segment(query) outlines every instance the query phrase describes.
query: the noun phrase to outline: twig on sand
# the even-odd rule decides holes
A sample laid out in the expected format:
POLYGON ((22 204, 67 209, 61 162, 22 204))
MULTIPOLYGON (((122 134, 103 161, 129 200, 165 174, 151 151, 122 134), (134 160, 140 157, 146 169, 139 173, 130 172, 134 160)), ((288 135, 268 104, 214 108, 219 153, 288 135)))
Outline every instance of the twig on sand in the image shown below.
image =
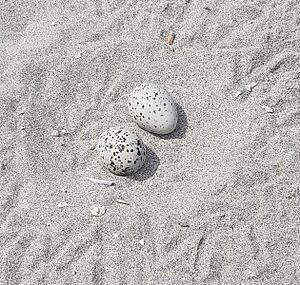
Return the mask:
POLYGON ((97 184, 103 184, 101 185, 111 186, 115 185, 115 182, 111 181, 97 179, 88 177, 85 177, 85 179, 97 184))

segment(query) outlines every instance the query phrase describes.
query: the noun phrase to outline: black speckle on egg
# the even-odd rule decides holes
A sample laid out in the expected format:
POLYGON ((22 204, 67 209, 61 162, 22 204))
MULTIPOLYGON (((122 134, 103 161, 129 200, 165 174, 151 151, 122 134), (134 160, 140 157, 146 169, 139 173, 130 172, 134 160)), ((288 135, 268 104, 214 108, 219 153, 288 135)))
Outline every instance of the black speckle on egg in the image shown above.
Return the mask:
POLYGON ((131 160, 127 160, 128 164, 129 163, 133 162, 131 160))
POLYGON ((119 145, 118 148, 120 152, 124 151, 125 147, 124 145, 119 145))

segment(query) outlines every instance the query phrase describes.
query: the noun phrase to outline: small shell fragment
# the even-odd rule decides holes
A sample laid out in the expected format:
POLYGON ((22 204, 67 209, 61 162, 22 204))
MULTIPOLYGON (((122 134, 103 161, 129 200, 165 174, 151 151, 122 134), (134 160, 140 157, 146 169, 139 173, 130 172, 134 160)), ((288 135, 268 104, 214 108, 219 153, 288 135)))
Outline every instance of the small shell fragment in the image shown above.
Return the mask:
POLYGON ((171 31, 170 31, 168 35, 167 42, 169 46, 170 44, 170 46, 174 43, 175 37, 175 33, 171 31))
POLYGON ((80 51, 78 54, 77 52, 74 56, 75 59, 77 59, 81 58, 82 54, 80 51))
POLYGON ((252 83, 248 85, 244 85, 244 87, 247 91, 251 92, 257 85, 257 83, 252 83))
POLYGON ((60 135, 58 130, 53 130, 51 133, 51 135, 55 137, 59 137, 59 135, 60 135))
POLYGON ((116 202, 121 204, 130 205, 130 203, 126 201, 121 199, 117 199, 116 202))
POLYGON ((272 109, 271 107, 266 105, 265 105, 260 106, 268 113, 274 113, 273 107, 272 109))
POLYGON ((58 208, 63 208, 67 206, 67 203, 65 202, 60 202, 62 203, 58 203, 57 207, 58 205, 58 208))
POLYGON ((86 180, 88 180, 94 183, 98 184, 102 184, 107 186, 111 186, 115 185, 115 182, 111 181, 103 180, 96 179, 94 178, 86 177, 85 176, 86 180))
POLYGON ((97 207, 99 206, 93 206, 90 210, 90 211, 92 215, 92 216, 99 217, 105 214, 106 212, 106 208, 103 206, 97 207))
POLYGON ((244 93, 242 92, 244 91, 240 90, 236 92, 235 97, 238 97, 244 93))
POLYGON ((145 245, 145 243, 144 239, 142 239, 138 242, 143 246, 145 245))

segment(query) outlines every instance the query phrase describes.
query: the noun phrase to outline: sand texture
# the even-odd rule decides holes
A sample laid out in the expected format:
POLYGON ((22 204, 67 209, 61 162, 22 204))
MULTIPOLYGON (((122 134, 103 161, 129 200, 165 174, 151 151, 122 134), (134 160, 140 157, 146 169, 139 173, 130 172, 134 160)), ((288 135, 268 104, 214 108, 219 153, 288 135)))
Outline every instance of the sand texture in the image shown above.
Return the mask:
POLYGON ((35 0, 0 0, 0 285, 93 285, 157 285, 272 284, 281 285, 300 284, 300 12, 300 0, 75 0, 52 1, 35 0), (131 120, 126 107, 129 92, 145 81, 164 85, 177 102, 180 116, 176 132, 166 136, 155 136, 138 128, 131 120), (144 168, 132 177, 117 177, 105 170, 99 163, 95 146, 100 133, 113 126, 131 127, 141 136, 148 148, 148 160, 144 168), (114 187, 98 184, 84 177, 114 181, 114 187), (176 37, 168 35, 171 30, 176 37))

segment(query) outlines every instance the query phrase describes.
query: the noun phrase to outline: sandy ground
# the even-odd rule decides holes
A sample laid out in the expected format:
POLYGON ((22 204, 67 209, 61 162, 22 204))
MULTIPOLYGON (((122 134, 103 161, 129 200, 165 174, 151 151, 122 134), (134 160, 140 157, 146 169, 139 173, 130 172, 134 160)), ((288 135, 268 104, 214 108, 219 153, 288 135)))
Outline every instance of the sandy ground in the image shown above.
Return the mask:
POLYGON ((70 284, 74 285, 109 284, 148 285, 215 284, 300 284, 300 59, 300 0, 172 0, 88 0, 41 1, 35 0, 1 0, 0 7, 0 285, 70 284), (140 129, 132 122, 126 108, 127 96, 134 87, 148 81, 163 84, 179 104, 180 120, 176 133, 164 137, 155 136, 140 129), (128 126, 136 130, 150 149, 147 165, 134 177, 115 177, 100 166, 94 147, 100 134, 110 126, 128 126), (85 180, 85 176, 116 181, 116 185, 111 187, 96 184, 85 180), (106 206, 106 213, 100 217, 91 216, 90 210, 93 205, 106 206), (173 47, 167 46, 167 33, 172 30, 176 35, 173 47), (130 205, 117 203, 117 199, 126 200, 130 205), (56 138, 55 130, 66 133, 56 138))

